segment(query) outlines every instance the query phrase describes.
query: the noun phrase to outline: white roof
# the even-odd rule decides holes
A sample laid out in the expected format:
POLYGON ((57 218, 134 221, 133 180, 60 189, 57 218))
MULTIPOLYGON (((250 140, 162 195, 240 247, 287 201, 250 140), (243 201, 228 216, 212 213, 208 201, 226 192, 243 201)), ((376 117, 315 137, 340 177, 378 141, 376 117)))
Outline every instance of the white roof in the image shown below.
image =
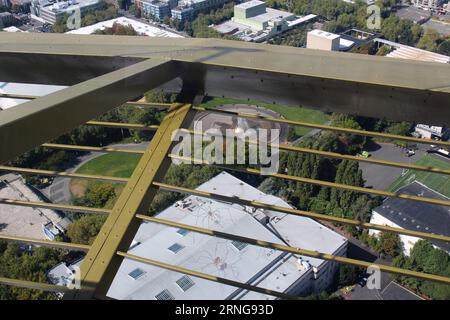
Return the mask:
POLYGON ((332 40, 340 37, 339 35, 328 32, 319 29, 315 29, 307 33, 317 36, 328 39, 332 40))
MULTIPOLYGON (((0 82, 0 93, 7 94, 29 95, 34 96, 41 96, 49 94, 65 88, 64 86, 46 85, 31 84, 17 83, 12 83, 0 82)), ((29 100, 20 99, 0 98, 0 109, 8 109, 29 100)))
POLYGON ((256 0, 252 0, 250 1, 244 2, 238 5, 236 5, 236 7, 244 9, 250 8, 264 3, 263 1, 256 0))
MULTIPOLYGON (((264 285, 270 289, 284 291, 309 270, 298 269, 296 258, 291 255, 282 252, 251 245, 246 246, 242 251, 237 250, 229 240, 199 234, 191 232, 183 236, 177 233, 177 229, 151 223, 143 223, 140 227, 129 253, 237 281, 254 283, 265 280, 264 285), (167 248, 177 243, 183 247, 178 253, 174 253, 167 248), (289 277, 278 277, 280 273, 289 274, 289 277), (289 263, 279 263, 284 256, 289 263)), ((126 258, 120 267, 107 295, 117 299, 152 299, 166 288, 175 299, 221 299, 232 298, 236 288, 197 278, 191 277, 195 284, 185 292, 175 283, 184 275, 127 259, 126 258), (129 274, 133 271, 141 275, 134 280, 129 274)), ((281 244, 285 244, 282 240, 257 220, 240 205, 221 202, 189 195, 182 206, 176 204, 159 213, 157 217, 186 224, 281 244)), ((276 197, 267 195, 227 173, 223 172, 200 186, 198 190, 207 191, 280 206, 289 207, 287 203, 276 197)), ((290 231, 307 221, 310 226, 318 223, 310 224, 310 219, 301 217, 292 217, 290 231)), ((324 232, 308 234, 311 239, 303 242, 306 246, 309 241, 314 242, 315 236, 323 237, 322 242, 327 240, 326 230, 333 235, 332 231, 322 226, 324 232)), ((326 249, 331 250, 335 243, 336 236, 329 238, 332 242, 326 249)), ((286 237, 293 237, 292 233, 287 233, 286 237)), ((303 237, 303 233, 297 233, 297 237, 303 237)), ((279 214, 267 212, 269 216, 279 214)), ((321 248, 325 248, 325 244, 320 243, 321 248)))
POLYGON ((279 10, 268 8, 266 8, 266 12, 262 14, 254 16, 248 18, 246 19, 261 22, 277 20, 284 19, 293 16, 295 16, 291 13, 279 10))
POLYGON ((117 18, 101 22, 74 30, 67 32, 69 34, 93 34, 97 30, 102 30, 106 28, 111 28, 115 22, 125 26, 130 25, 135 29, 138 33, 153 37, 163 37, 184 38, 181 35, 153 26, 125 17, 117 18))
POLYGON ((439 54, 432 52, 411 47, 402 47, 394 50, 386 55, 388 57, 406 59, 433 62, 446 63, 450 63, 450 57, 439 54))

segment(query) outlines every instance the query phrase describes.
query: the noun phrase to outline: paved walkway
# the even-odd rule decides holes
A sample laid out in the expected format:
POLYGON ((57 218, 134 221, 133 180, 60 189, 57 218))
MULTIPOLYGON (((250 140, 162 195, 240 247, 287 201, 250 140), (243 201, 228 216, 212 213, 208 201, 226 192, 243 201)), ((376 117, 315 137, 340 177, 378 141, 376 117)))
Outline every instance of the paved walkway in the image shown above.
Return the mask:
MULTIPOLYGON (((54 203, 70 203, 72 196, 70 189, 70 183, 72 179, 60 177, 56 177, 53 182, 50 186, 41 191, 54 203)), ((83 165, 91 160, 107 153, 101 152, 91 152, 87 154, 78 158, 77 164, 71 167, 66 169, 67 172, 75 172, 83 165)), ((109 145, 106 147, 111 147, 134 150, 145 149, 149 142, 144 142, 137 144, 117 144, 109 145)))

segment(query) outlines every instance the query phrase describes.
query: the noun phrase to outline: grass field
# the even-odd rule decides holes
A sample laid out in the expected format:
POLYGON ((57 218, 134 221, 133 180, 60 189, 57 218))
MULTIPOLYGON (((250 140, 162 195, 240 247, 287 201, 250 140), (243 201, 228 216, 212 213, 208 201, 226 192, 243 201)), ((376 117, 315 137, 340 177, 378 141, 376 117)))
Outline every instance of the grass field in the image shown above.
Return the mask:
MULTIPOLYGON (((225 98, 213 97, 208 100, 200 105, 206 108, 214 108, 222 105, 233 104, 238 104, 257 105, 271 110, 281 115, 286 119, 299 121, 310 122, 318 124, 322 124, 326 122, 330 119, 330 116, 322 112, 316 110, 308 109, 300 107, 291 107, 282 105, 272 104, 262 102, 254 100, 245 101, 241 100, 231 99, 225 98)), ((296 126, 295 129, 296 134, 301 136, 311 131, 311 129, 298 126, 296 126)))
MULTIPOLYGON (((446 197, 450 197, 450 175, 432 173, 417 171, 409 171, 405 175, 396 180, 389 188, 389 191, 396 191, 401 187, 410 183, 416 180, 422 183, 432 189, 446 196, 446 197)), ((450 169, 450 163, 433 156, 425 155, 415 163, 419 165, 437 167, 446 169, 450 169)))
MULTIPOLYGON (((78 173, 100 175, 126 178, 131 176, 141 156, 136 154, 122 154, 119 153, 115 154, 110 154, 102 155, 87 162, 76 171, 78 173)), ((70 185, 70 189, 73 196, 78 197, 83 196, 90 183, 95 183, 97 182, 77 179, 73 179, 70 185)), ((114 185, 116 189, 116 193, 118 196, 123 188, 123 184, 118 183, 114 185)))

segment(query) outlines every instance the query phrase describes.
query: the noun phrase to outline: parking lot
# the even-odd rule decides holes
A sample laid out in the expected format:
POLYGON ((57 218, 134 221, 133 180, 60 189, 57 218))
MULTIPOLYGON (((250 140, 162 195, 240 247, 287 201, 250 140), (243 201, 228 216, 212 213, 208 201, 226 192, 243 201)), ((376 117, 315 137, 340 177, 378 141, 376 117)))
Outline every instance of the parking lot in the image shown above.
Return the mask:
MULTIPOLYGON (((360 163, 359 165, 363 173, 363 178, 365 179, 367 188, 368 187, 385 190, 402 174, 403 169, 393 167, 376 165, 368 163, 360 163)), ((371 158, 412 164, 419 160, 426 152, 429 148, 429 146, 424 144, 419 144, 417 145, 419 149, 415 151, 415 155, 408 157, 406 154, 406 150, 390 143, 377 143, 371 148, 366 150, 371 153, 371 158)))

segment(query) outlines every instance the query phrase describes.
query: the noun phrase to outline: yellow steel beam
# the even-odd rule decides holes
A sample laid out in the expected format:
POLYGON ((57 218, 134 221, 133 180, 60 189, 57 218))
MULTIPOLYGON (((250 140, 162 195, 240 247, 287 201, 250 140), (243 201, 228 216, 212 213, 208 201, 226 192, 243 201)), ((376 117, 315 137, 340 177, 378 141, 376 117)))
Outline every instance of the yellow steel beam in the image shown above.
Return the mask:
POLYGON ((47 176, 51 176, 67 178, 73 178, 89 180, 96 180, 100 181, 121 183, 125 183, 129 180, 127 178, 123 178, 108 176, 104 176, 85 174, 76 173, 62 172, 47 170, 35 169, 15 167, 5 166, 0 166, 0 171, 16 172, 17 173, 30 174, 47 176))
POLYGON ((157 125, 145 125, 141 124, 125 123, 112 122, 96 121, 90 121, 86 123, 86 125, 93 126, 99 126, 113 128, 127 129, 140 130, 144 130, 155 131, 157 130, 159 126, 157 125))
POLYGON ((283 207, 263 203, 255 201, 251 201, 235 197, 229 197, 214 193, 206 192, 187 188, 179 187, 158 182, 154 182, 154 184, 162 189, 175 192, 203 197, 225 202, 236 203, 263 209, 283 212, 289 214, 307 217, 319 220, 343 224, 367 229, 371 229, 423 238, 433 240, 450 241, 450 237, 448 236, 422 232, 399 228, 363 222, 363 221, 337 217, 329 215, 283 207))
MULTIPOLYGON (((310 250, 303 249, 270 242, 236 235, 208 229, 184 224, 168 220, 145 216, 146 215, 137 215, 140 219, 173 227, 180 228, 207 235, 223 238, 229 240, 235 240, 266 248, 274 249, 295 254, 307 256, 335 262, 353 265, 366 268, 371 267, 376 267, 385 272, 397 274, 446 284, 450 284, 450 277, 447 277, 420 272, 413 271, 405 269, 367 262, 359 260, 342 257, 310 250)), ((177 271, 175 267, 173 271, 177 271)))
MULTIPOLYGON (((450 206, 450 200, 445 200, 422 197, 387 191, 362 187, 353 186, 349 185, 302 177, 276 173, 274 174, 266 174, 267 177, 272 177, 303 183, 322 186, 325 187, 335 188, 353 192, 362 193, 386 197, 391 197, 425 203, 439 205, 450 206)), ((170 157, 185 160, 192 161, 197 164, 211 165, 228 170, 235 171, 257 175, 262 175, 260 169, 243 168, 232 166, 227 166, 210 163, 207 161, 199 159, 188 158, 175 155, 169 155, 170 157)))
POLYGON ((170 164, 170 160, 167 156, 171 146, 171 134, 185 124, 191 105, 176 105, 171 109, 162 122, 150 143, 127 184, 116 202, 112 211, 94 242, 81 267, 82 289, 74 293, 74 296, 67 296, 67 299, 75 298, 82 299, 91 298, 95 296, 105 296, 122 260, 115 252, 122 250, 127 250, 139 226, 139 222, 135 217, 135 213, 147 211, 156 192, 156 188, 151 188, 153 180, 163 177, 170 164))
POLYGON ((130 101, 125 103, 125 105, 131 106, 142 107, 146 107, 162 109, 168 109, 174 104, 167 103, 163 103, 145 102, 133 101, 130 101))
POLYGON ((41 144, 49 141, 124 103, 144 92, 160 85, 179 76, 181 70, 174 61, 152 59, 148 59, 129 66, 74 85, 27 102, 20 107, 3 110, 0 119, 0 144, 2 148, 0 152, 0 163, 4 164, 27 151, 31 150, 41 144))
POLYGON ((26 95, 18 94, 0 93, 0 98, 17 99, 29 100, 33 100, 34 99, 38 97, 36 96, 26 95))
POLYGON ((96 214, 108 214, 112 211, 108 209, 99 208, 95 208, 79 206, 68 205, 64 204, 60 204, 41 202, 27 201, 11 199, 0 198, 0 204, 17 206, 37 208, 41 208, 57 210, 61 210, 75 212, 80 212, 96 214))
POLYGON ((122 257, 147 264, 162 268, 168 270, 184 274, 227 285, 248 290, 257 292, 277 297, 284 299, 295 300, 302 300, 302 298, 300 297, 289 295, 281 292, 250 285, 249 284, 235 281, 205 273, 188 269, 170 264, 159 261, 141 257, 123 252, 118 251, 117 254, 122 257))
POLYGON ((206 108, 197 106, 192 109, 198 111, 205 111, 236 116, 245 118, 262 120, 272 122, 293 125, 309 128, 325 130, 338 132, 358 135, 404 141, 423 144, 432 144, 437 145, 450 146, 450 141, 443 141, 410 137, 399 135, 389 134, 377 132, 354 129, 311 123, 307 122, 297 121, 279 118, 242 113, 214 108, 206 108))
POLYGON ((144 154, 145 150, 136 150, 120 148, 108 147, 96 147, 86 146, 72 145, 62 144, 50 143, 49 143, 42 144, 42 147, 49 148, 65 150, 76 151, 96 152, 113 153, 117 153, 136 154, 140 154, 140 155, 144 154))
POLYGON ((15 279, 0 277, 0 284, 5 285, 24 288, 33 289, 50 292, 56 292, 54 293, 62 292, 60 293, 68 292, 72 290, 67 287, 63 286, 49 284, 23 280, 15 279))
POLYGON ((53 248, 66 249, 71 250, 88 251, 91 247, 89 245, 73 243, 46 240, 29 238, 27 237, 22 237, 6 235, 0 234, 0 240, 7 241, 17 242, 48 247, 53 248))

